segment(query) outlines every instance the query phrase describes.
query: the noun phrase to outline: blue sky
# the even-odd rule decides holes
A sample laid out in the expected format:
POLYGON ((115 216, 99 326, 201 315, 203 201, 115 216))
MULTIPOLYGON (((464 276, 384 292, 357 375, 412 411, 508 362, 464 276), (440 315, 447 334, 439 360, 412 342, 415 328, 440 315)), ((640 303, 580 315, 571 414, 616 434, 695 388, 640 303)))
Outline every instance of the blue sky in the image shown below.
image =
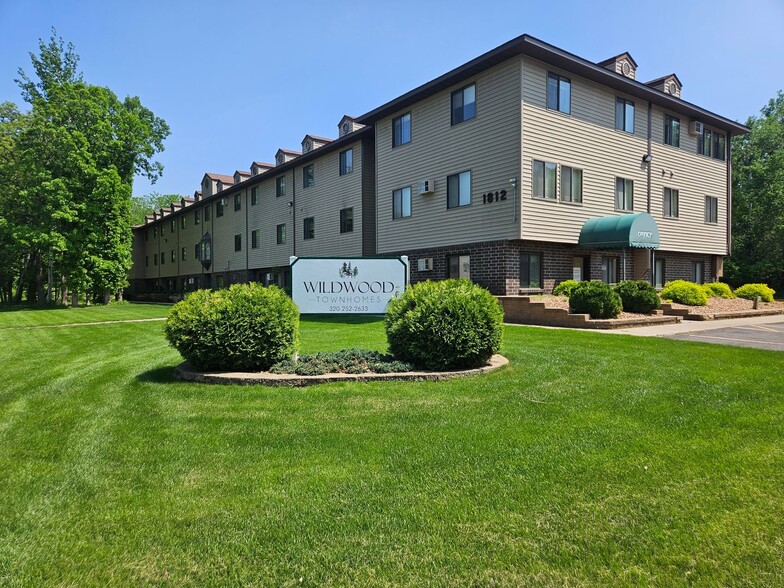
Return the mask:
POLYGON ((639 64, 638 79, 644 81, 675 72, 684 84, 683 98, 734 120, 744 121, 784 87, 784 4, 783 0, 615 2, 446 1, 348 2, 264 1, 224 0, 220 2, 159 0, 0 0, 0 100, 22 101, 14 81, 19 65, 31 72, 28 52, 37 50, 38 38, 48 39, 52 25, 65 40, 74 43, 87 82, 111 88, 118 96, 134 95, 171 125, 172 132, 159 159, 165 166, 163 178, 152 187, 144 178, 134 182, 134 195, 151 192, 192 194, 205 171, 231 174, 237 169, 247 170, 252 160, 271 161, 278 147, 298 149, 305 133, 335 138, 342 114, 360 115, 524 32, 595 62, 628 50, 639 64))

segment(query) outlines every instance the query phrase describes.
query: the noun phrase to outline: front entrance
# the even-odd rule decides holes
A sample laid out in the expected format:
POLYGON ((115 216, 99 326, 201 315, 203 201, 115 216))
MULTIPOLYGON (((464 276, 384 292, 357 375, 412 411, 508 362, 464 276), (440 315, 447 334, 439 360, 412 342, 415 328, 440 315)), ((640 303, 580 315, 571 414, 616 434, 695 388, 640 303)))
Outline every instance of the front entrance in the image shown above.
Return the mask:
POLYGON ((590 280, 590 257, 576 256, 573 257, 572 272, 572 279, 579 282, 579 281, 590 280))

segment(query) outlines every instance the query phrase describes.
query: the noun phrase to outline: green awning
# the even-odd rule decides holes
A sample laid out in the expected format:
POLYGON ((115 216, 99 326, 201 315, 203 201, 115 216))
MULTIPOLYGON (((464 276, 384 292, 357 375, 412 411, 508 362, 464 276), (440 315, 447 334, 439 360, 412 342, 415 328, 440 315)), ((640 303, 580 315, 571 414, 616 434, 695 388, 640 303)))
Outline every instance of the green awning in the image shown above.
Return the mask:
POLYGON ((660 244, 658 228, 654 219, 649 213, 637 213, 593 218, 586 221, 581 231, 578 244, 580 248, 616 249, 629 247, 636 248, 658 248, 660 244))

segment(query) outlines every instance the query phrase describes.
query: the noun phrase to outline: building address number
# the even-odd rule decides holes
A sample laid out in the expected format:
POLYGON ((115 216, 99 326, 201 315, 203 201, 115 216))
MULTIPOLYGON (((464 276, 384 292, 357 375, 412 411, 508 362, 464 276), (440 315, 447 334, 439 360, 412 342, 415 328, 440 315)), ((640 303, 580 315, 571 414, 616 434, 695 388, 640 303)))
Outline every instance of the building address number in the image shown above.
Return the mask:
POLYGON ((483 204, 486 204, 503 201, 507 200, 507 190, 499 190, 501 191, 490 192, 482 194, 483 204))

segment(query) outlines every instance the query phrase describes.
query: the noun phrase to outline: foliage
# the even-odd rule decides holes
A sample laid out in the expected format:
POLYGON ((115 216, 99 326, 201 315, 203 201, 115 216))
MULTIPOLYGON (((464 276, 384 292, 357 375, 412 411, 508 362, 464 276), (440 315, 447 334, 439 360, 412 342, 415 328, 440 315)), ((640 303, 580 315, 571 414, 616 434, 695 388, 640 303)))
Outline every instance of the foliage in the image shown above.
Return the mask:
POLYGON ((157 192, 153 192, 140 196, 135 196, 131 198, 130 205, 130 212, 131 222, 133 226, 144 224, 145 220, 145 216, 170 205, 172 202, 180 202, 183 196, 178 194, 161 194, 157 192))
POLYGON ((405 372, 413 370, 413 365, 396 360, 393 356, 374 351, 358 349, 346 349, 335 352, 321 352, 314 354, 300 356, 296 361, 288 360, 276 363, 268 370, 273 373, 291 373, 301 375, 320 375, 330 373, 344 373, 348 374, 405 372))
POLYGON ((152 158, 163 149, 163 141, 169 133, 167 124, 142 105, 138 98, 130 96, 121 101, 109 88, 86 84, 78 70, 79 59, 72 45, 53 35, 48 43, 39 42, 39 55, 31 54, 34 74, 31 78, 20 68, 17 82, 31 108, 25 115, 7 103, 0 106, 0 181, 4 188, 0 197, 0 243, 3 257, 0 261, 0 291, 6 299, 10 290, 15 290, 14 298, 18 303, 26 291, 29 301, 45 302, 54 287, 60 290, 59 300, 64 301, 67 291, 86 293, 89 299, 121 291, 126 284, 131 262, 132 237, 130 211, 131 186, 136 173, 155 181, 161 174, 162 166, 152 158))
POLYGON ((718 297, 726 299, 732 299, 736 297, 729 285, 722 282, 711 282, 703 285, 703 288, 709 297, 718 297))
POLYGON ((618 317, 622 310, 622 303, 621 298, 607 283, 596 281, 583 281, 573 288, 569 300, 571 313, 588 313, 592 319, 606 319, 618 317))
POLYGON ((498 301, 486 290, 465 279, 433 282, 429 281, 421 282, 407 288, 403 295, 391 301, 384 320, 390 352, 397 358, 423 368, 438 370, 479 367, 486 364, 490 357, 500 349, 503 323, 503 311, 498 301))
POLYGON ((553 290, 553 295, 560 296, 564 296, 569 297, 572 291, 580 282, 572 279, 568 279, 559 283, 553 290))
POLYGON ((294 357, 298 349, 299 339, 299 314, 297 308, 284 291, 274 286, 266 288, 257 283, 233 284, 228 290, 200 290, 190 293, 173 307, 165 325, 164 331, 167 339, 195 368, 203 370, 263 371, 269 369, 273 364, 294 357))
POLYGON ((758 296, 765 302, 773 302, 774 300, 775 291, 766 284, 758 283, 750 283, 739 287, 734 292, 735 296, 746 299, 754 300, 758 296))
POLYGON ((726 278, 734 287, 747 282, 766 282, 779 291, 784 287, 784 94, 780 91, 761 111, 760 116, 749 118, 746 124, 751 130, 749 134, 732 137, 732 181, 733 189, 732 212, 732 230, 733 238, 732 255, 726 263, 726 278))
POLYGON ((661 299, 690 306, 705 306, 708 300, 708 296, 703 288, 699 285, 695 283, 683 280, 676 280, 666 284, 660 293, 661 299))
POLYGON ((614 289, 619 295, 622 301, 622 307, 624 311, 636 313, 648 313, 660 307, 661 301, 655 289, 649 282, 642 280, 627 280, 619 283, 614 289))

